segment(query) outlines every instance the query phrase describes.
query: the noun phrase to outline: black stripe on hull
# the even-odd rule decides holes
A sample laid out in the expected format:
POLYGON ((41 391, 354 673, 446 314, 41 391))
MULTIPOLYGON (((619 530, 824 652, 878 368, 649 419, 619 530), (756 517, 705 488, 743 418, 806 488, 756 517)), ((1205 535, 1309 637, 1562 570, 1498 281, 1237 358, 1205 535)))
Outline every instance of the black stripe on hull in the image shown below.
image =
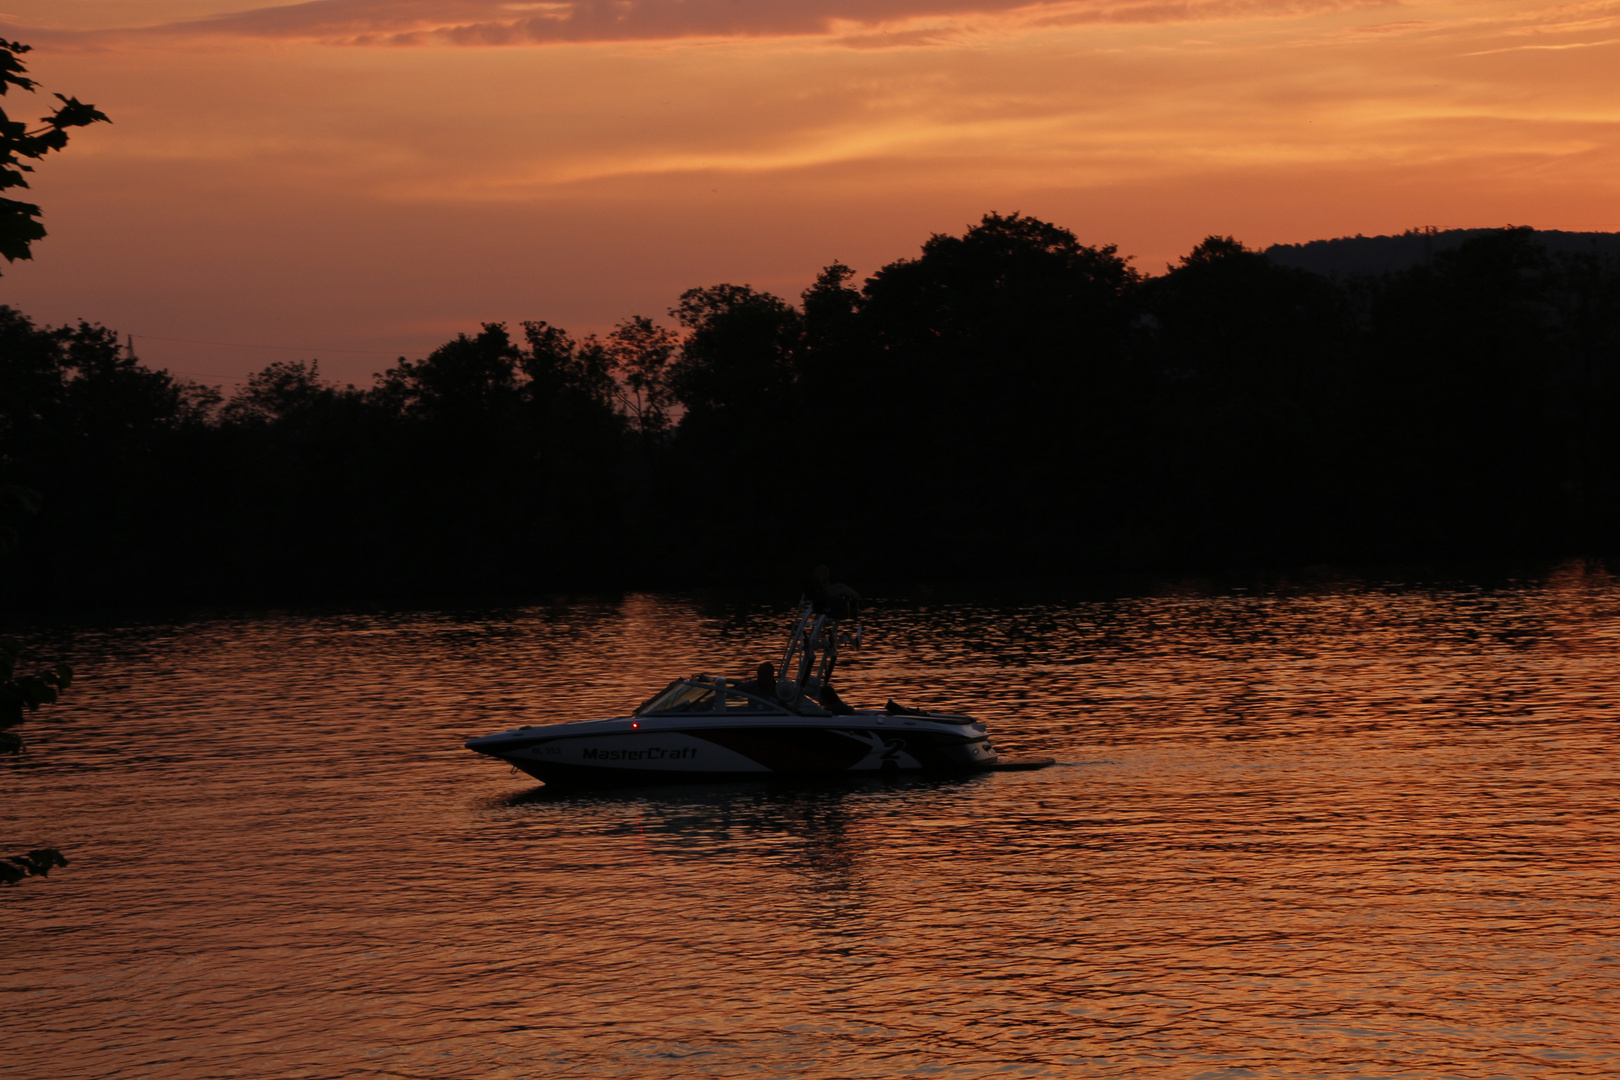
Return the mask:
POLYGON ((549 786, 575 788, 644 786, 660 786, 676 784, 708 784, 780 778, 828 778, 871 779, 887 775, 962 774, 990 771, 991 765, 966 762, 916 768, 895 768, 877 770, 821 769, 775 770, 764 772, 706 772, 566 765, 562 763, 507 758, 514 767, 549 786))

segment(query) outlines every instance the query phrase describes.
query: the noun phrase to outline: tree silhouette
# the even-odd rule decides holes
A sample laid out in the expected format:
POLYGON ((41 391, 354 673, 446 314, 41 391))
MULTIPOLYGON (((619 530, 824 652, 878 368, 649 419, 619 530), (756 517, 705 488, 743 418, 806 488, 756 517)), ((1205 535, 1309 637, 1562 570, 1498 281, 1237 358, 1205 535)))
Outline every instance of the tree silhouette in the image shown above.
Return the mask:
POLYGON ((249 376, 247 383, 231 400, 224 410, 223 417, 227 423, 244 424, 272 424, 291 420, 329 403, 340 391, 320 378, 318 360, 276 362, 249 376))
POLYGON ((796 352, 803 332, 803 318, 797 310, 779 298, 744 285, 723 284, 685 291, 670 313, 689 332, 677 359, 670 367, 667 382, 695 426, 710 425, 723 417, 766 416, 786 405, 794 384, 796 352))
POLYGON ((39 600, 447 598, 766 580, 827 557, 897 581, 1114 570, 1170 571, 1337 561, 1549 555, 1620 550, 1620 301, 1620 262, 1602 253, 1550 253, 1529 230, 1491 230, 1402 272, 1339 280, 1280 265, 1227 236, 1209 236, 1161 276, 1143 277, 1111 246, 1088 246, 1063 227, 1023 215, 990 214, 957 235, 940 234, 864 279, 833 262, 794 304, 746 285, 718 284, 682 293, 670 328, 638 315, 580 341, 548 322, 524 322, 520 337, 495 322, 396 365, 362 390, 325 383, 315 362, 270 364, 220 409, 199 389, 143 366, 102 326, 43 328, 0 308, 0 481, 54 494, 28 526, 0 589, 39 600))
POLYGON ((567 332, 544 321, 529 321, 522 323, 528 348, 519 356, 519 366, 528 380, 527 393, 535 402, 556 403, 561 407, 600 411, 611 407, 617 398, 611 363, 597 350, 580 348, 567 332))
POLYGON ((471 338, 464 333, 436 349, 424 360, 410 361, 403 358, 382 377, 375 392, 378 402, 400 409, 404 414, 440 427, 467 434, 489 431, 487 423, 511 409, 517 398, 520 352, 503 324, 484 323, 480 332, 471 338))
POLYGON ((1152 374, 1146 425, 1151 478, 1138 509, 1140 520, 1167 545, 1195 545, 1224 562, 1267 562, 1345 527, 1333 514, 1357 512, 1331 478, 1356 400, 1334 381, 1341 372, 1351 330, 1348 306, 1341 292, 1326 278, 1278 265, 1230 237, 1209 236, 1166 274, 1143 284, 1143 300, 1150 324, 1136 350, 1152 374))
MULTIPOLYGON (((1117 387, 1128 374, 1126 349, 1137 274, 1113 247, 1088 247, 1065 229, 1024 215, 989 214, 960 236, 934 234, 916 258, 890 262, 864 283, 858 300, 850 295, 842 269, 830 266, 805 301, 812 318, 803 373, 809 408, 831 428, 822 469, 840 478, 840 495, 854 515, 904 520, 914 529, 950 530, 954 543, 924 555, 930 572, 989 574, 1007 558, 1003 538, 1016 534, 1045 549, 1057 545, 1060 533, 1089 544, 1098 533, 1089 525, 1116 479, 1123 409, 1117 387)), ((872 537, 869 557, 885 563, 905 557, 906 532, 872 537)))
POLYGON ((644 442, 662 435, 670 425, 669 410, 676 401, 669 385, 670 364, 679 346, 679 337, 668 328, 660 327, 644 316, 635 316, 622 322, 604 339, 590 338, 589 348, 615 380, 614 401, 644 442))

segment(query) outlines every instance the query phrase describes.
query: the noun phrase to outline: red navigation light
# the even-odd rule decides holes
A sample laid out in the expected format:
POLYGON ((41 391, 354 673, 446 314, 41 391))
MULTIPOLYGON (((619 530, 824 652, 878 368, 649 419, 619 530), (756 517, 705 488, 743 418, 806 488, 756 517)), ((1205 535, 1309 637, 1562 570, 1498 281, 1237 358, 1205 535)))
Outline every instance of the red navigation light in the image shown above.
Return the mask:
POLYGON ((639 722, 635 721, 632 721, 631 726, 632 730, 639 729, 639 722))

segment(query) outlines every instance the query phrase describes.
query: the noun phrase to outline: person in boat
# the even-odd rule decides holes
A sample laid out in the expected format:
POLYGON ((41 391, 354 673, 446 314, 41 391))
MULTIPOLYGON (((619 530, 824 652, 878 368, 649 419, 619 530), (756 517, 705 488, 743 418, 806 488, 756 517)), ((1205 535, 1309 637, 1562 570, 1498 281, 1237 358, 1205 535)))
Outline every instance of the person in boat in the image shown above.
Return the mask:
POLYGON ((825 564, 814 568, 806 590, 812 604, 814 614, 828 614, 834 619, 858 618, 860 598, 857 592, 847 585, 830 583, 830 570, 825 564))
POLYGON ((765 662, 758 665, 755 678, 739 685, 738 690, 772 701, 777 700, 776 686, 777 682, 774 665, 770 662, 765 662))
POLYGON ((824 682, 819 688, 816 695, 819 704, 833 715, 853 715, 855 710, 843 701, 829 682, 824 682))

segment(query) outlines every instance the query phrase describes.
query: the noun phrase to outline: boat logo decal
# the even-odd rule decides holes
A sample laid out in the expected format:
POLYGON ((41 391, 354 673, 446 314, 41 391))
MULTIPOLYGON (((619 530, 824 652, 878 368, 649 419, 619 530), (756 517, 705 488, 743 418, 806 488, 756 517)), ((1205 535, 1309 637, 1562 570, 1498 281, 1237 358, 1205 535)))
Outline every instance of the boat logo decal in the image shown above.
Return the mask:
POLYGON ((650 747, 642 749, 627 749, 623 748, 605 749, 586 747, 581 749, 584 760, 625 761, 656 760, 678 760, 697 757, 697 747, 670 749, 659 747, 650 747))

